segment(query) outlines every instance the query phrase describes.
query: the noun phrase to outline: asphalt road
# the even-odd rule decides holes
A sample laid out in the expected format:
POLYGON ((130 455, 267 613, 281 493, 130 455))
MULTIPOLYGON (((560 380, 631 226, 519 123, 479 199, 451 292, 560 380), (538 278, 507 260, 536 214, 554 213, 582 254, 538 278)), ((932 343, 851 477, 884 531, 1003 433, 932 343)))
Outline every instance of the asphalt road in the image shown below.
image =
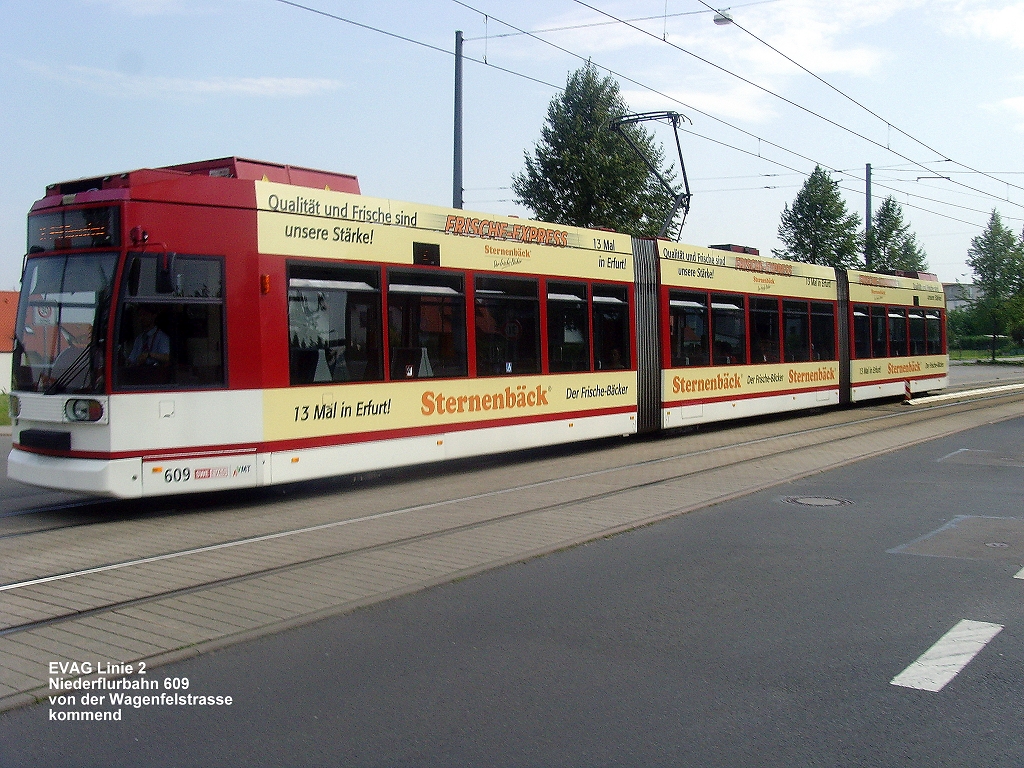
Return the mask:
POLYGON ((49 703, 0 716, 0 766, 428 765, 821 766, 1019 766, 1024 763, 1024 579, 1014 579, 1024 563, 1024 422, 1023 418, 981 427, 627 533, 153 671, 159 683, 189 680, 188 693, 233 696, 231 706, 122 708, 121 722, 51 722, 49 703), (889 683, 964 619, 1002 629, 937 693, 889 683), (794 503, 792 498, 849 501, 828 507, 794 503))
POLYGON ((979 386, 1009 384, 1024 381, 1024 364, 1008 365, 995 365, 968 363, 952 360, 950 366, 949 382, 951 388, 963 388, 969 386, 979 386))

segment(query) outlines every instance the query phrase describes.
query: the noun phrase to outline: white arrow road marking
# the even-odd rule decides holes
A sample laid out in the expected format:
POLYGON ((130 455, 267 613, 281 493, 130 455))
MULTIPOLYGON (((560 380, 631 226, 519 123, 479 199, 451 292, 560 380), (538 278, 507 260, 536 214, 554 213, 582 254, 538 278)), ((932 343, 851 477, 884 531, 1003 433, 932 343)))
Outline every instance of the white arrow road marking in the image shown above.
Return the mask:
POLYGON ((919 658, 891 681, 892 685, 931 691, 939 691, 949 682, 1004 628, 1001 624, 965 620, 961 621, 941 638, 919 658))

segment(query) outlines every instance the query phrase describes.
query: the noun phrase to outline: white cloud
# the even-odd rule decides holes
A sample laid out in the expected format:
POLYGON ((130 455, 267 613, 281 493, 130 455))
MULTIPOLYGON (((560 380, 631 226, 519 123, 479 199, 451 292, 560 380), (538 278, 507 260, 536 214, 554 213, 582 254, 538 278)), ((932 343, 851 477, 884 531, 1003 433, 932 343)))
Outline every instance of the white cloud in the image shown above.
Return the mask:
MULTIPOLYGON (((617 64, 636 71, 621 58, 628 55, 632 64, 642 62, 649 75, 637 78, 656 85, 651 68, 685 77, 717 75, 711 65, 697 61, 689 52, 774 90, 782 87, 782 78, 805 77, 796 67, 738 28, 714 25, 709 13, 633 22, 633 26, 646 30, 646 34, 626 25, 611 24, 544 35, 552 41, 583 56, 593 56, 596 64, 617 64)), ((784 0, 758 5, 737 5, 731 12, 737 22, 811 70, 823 75, 841 73, 868 75, 879 71, 889 56, 882 47, 864 43, 862 38, 853 44, 844 42, 863 28, 882 23, 901 11, 924 4, 925 0, 784 0)), ((509 58, 546 58, 558 55, 538 43, 524 44, 524 37, 492 42, 492 51, 499 46, 509 58)), ((608 21, 607 15, 574 13, 536 22, 527 26, 533 29, 608 21)), ((620 19, 636 17, 636 7, 598 3, 620 19)))
POLYGON ((951 30, 966 32, 980 38, 1007 42, 1017 48, 1024 48, 1024 2, 1012 2, 991 7, 991 3, 961 3, 956 25, 950 25, 951 30))
MULTIPOLYGON (((885 94, 892 90, 892 68, 903 66, 926 45, 938 52, 953 38, 968 36, 1024 46, 1024 0, 787 0, 747 5, 744 0, 735 0, 730 12, 736 22, 812 72, 870 104, 885 103, 885 94), (870 90, 882 84, 886 90, 870 90)), ((816 88, 796 66, 737 27, 713 25, 710 13, 633 22, 649 34, 616 23, 546 34, 552 41, 584 57, 592 56, 595 64, 616 70, 628 104, 634 109, 687 109, 637 85, 642 83, 683 102, 729 120, 766 124, 789 112, 770 97, 673 47, 677 46, 778 93, 807 103, 806 87, 816 88)), ((554 61, 565 57, 552 49, 522 36, 489 40, 491 57, 516 62, 554 61)), ((547 17, 544 10, 528 21, 512 11, 505 12, 511 21, 531 30, 608 21, 608 17, 575 5, 569 12, 547 17)), ((623 0, 589 0, 619 18, 633 18, 652 8, 623 0)), ((1018 122, 1017 102, 1010 98, 998 105, 1003 114, 1018 122)), ((701 8, 695 3, 684 5, 674 1, 667 9, 701 8)), ((491 19, 488 31, 506 30, 491 19)), ((835 115, 830 102, 822 112, 835 115)), ((568 60, 570 70, 581 62, 568 60)))
MULTIPOLYGON (((846 74, 865 76, 877 73, 890 57, 883 45, 864 44, 863 31, 885 24, 896 15, 926 5, 925 0, 834 0, 828 3, 817 0, 784 0, 784 2, 737 8, 733 13, 736 22, 800 64, 819 75, 846 74), (846 42, 858 36, 857 43, 846 42)), ((734 57, 754 64, 761 75, 787 75, 802 76, 793 65, 740 30, 736 30, 730 42, 734 57)))
POLYGON ((989 105, 989 109, 995 112, 1010 116, 1011 120, 1017 121, 1015 126, 1016 130, 1024 132, 1024 96, 1008 97, 992 105, 989 105))
POLYGON ((340 81, 318 78, 247 77, 229 77, 187 78, 143 75, 77 66, 57 68, 32 62, 21 61, 23 67, 47 78, 114 95, 155 96, 172 94, 191 95, 210 95, 223 94, 272 98, 305 97, 341 88, 340 81))

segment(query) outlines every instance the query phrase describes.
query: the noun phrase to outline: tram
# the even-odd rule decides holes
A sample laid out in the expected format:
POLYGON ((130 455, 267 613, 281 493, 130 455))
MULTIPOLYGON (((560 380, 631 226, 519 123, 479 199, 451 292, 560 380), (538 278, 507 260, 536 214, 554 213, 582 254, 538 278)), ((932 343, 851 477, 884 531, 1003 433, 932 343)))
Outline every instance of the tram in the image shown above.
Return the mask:
POLYGON ((677 427, 697 423, 939 389, 947 384, 944 300, 934 276, 848 272, 767 258, 745 248, 699 248, 614 233, 362 196, 356 177, 233 157, 54 184, 30 211, 12 371, 13 446, 7 466, 11 479, 46 487, 117 497, 137 497, 258 486, 677 427))

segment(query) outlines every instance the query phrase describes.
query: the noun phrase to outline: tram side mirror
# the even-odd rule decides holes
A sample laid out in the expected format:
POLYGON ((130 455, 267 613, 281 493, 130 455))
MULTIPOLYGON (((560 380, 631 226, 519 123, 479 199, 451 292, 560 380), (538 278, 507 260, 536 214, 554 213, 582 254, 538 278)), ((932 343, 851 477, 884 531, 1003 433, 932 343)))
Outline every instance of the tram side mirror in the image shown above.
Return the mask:
POLYGON ((170 294, 174 292, 173 276, 174 254, 170 252, 157 254, 157 267, 155 285, 155 292, 158 294, 170 294))

